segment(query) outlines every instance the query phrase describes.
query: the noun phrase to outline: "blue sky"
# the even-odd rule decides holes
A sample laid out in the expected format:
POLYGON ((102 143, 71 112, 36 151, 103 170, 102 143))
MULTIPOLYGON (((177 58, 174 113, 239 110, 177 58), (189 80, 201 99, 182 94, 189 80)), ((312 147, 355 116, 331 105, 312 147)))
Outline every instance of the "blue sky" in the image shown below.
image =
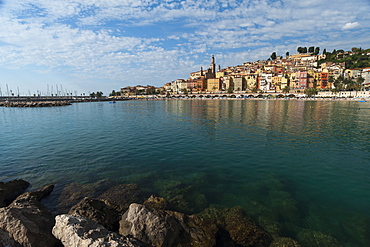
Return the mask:
POLYGON ((216 64, 222 67, 237 65, 245 62, 266 59, 275 51, 279 55, 284 55, 288 51, 292 54, 296 52, 298 46, 313 46, 328 50, 339 49, 349 50, 353 47, 370 48, 370 0, 337 0, 333 1, 317 0, 188 0, 180 1, 164 0, 32 0, 2 0, 0 4, 0 88, 3 95, 7 95, 7 89, 24 94, 56 92, 56 88, 79 94, 100 91, 106 95, 127 85, 147 85, 162 86, 166 83, 180 78, 187 79, 190 72, 199 70, 201 66, 208 68, 212 54, 216 55, 216 64))

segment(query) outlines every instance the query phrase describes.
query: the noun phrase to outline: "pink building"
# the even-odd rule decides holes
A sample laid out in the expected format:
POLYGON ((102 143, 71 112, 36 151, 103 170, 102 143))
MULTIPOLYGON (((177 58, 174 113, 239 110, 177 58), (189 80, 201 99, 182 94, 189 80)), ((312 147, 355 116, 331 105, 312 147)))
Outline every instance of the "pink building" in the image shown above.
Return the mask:
POLYGON ((308 86, 308 74, 306 70, 301 70, 296 73, 298 84, 298 89, 306 89, 308 86))

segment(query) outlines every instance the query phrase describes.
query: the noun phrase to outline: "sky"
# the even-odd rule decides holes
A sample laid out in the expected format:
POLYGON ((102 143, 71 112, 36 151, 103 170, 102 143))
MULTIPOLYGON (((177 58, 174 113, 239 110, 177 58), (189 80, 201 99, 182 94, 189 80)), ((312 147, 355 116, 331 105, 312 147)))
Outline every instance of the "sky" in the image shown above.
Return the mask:
POLYGON ((118 91, 124 86, 147 85, 160 86, 177 79, 188 79, 191 72, 199 71, 201 66, 207 70, 211 61, 211 56, 215 55, 216 64, 222 68, 269 58, 272 52, 282 55, 296 53, 297 47, 320 47, 321 51, 325 48, 329 51, 336 49, 349 50, 354 47, 370 48, 370 0, 190 0, 31 0, 0 0, 0 94, 5 96, 10 92, 22 95, 40 94, 45 95, 70 93, 79 95, 99 91, 107 95, 113 90, 118 91))

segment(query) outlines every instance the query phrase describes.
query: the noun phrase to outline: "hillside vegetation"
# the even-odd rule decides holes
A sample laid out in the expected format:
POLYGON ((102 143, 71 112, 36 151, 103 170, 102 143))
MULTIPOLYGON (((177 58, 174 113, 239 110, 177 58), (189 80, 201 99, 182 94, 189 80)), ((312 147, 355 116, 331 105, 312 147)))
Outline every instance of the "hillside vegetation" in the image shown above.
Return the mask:
POLYGON ((341 63, 345 62, 345 67, 348 69, 361 68, 370 67, 370 54, 370 49, 363 50, 360 48, 352 48, 352 51, 336 50, 335 49, 331 52, 324 52, 325 56, 326 54, 326 59, 319 60, 319 64, 327 62, 340 63, 341 63))

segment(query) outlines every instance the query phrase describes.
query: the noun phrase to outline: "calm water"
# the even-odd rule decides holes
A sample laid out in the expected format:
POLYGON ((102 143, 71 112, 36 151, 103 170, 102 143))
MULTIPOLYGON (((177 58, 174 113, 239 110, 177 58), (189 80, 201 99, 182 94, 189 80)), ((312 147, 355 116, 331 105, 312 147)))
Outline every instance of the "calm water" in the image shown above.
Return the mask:
POLYGON ((303 239, 306 232, 320 232, 324 237, 333 236, 344 246, 370 246, 370 103, 321 101, 205 100, 173 100, 169 101, 128 101, 111 104, 107 102, 73 104, 72 106, 48 108, 0 108, 1 133, 0 148, 0 180, 5 181, 18 178, 26 179, 36 188, 49 183, 65 184, 70 182, 89 183, 108 178, 118 183, 138 183, 145 192, 169 198, 182 194, 184 200, 188 199, 187 208, 182 211, 197 213, 209 206, 241 206, 260 224, 267 228, 278 225, 280 235, 303 239))

